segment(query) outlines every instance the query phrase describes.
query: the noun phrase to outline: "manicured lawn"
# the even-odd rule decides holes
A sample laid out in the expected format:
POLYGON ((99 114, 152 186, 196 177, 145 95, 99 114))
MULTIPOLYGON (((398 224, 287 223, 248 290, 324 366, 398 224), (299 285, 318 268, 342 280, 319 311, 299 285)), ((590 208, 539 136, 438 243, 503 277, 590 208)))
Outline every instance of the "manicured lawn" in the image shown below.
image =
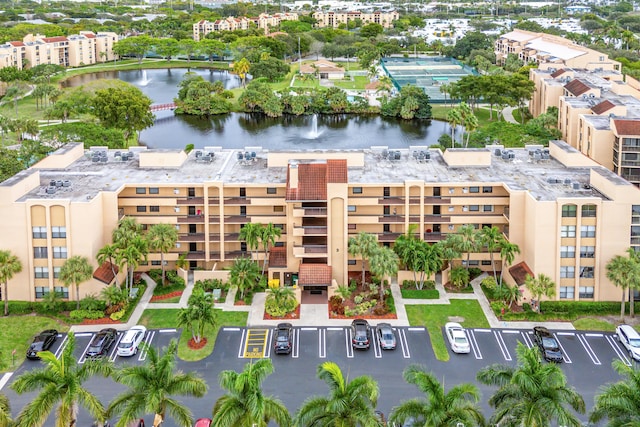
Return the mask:
POLYGON ((425 289, 421 290, 413 289, 402 289, 401 292, 403 298, 408 299, 439 299, 439 294, 438 290, 434 289, 425 289))
POLYGON ((615 332, 616 325, 606 320, 596 318, 586 317, 575 320, 572 322, 574 327, 578 330, 587 330, 598 331, 615 332))
POLYGON ((369 78, 365 76, 354 76, 352 81, 350 80, 340 80, 334 81, 335 86, 344 89, 353 89, 364 90, 366 85, 370 82, 369 78))
POLYGON ((452 299, 450 305, 405 305, 410 325, 415 326, 424 326, 428 330, 434 352, 438 360, 445 361, 449 361, 449 355, 443 334, 442 329, 451 316, 461 316, 465 318, 461 325, 466 328, 486 328, 490 326, 479 304, 476 300, 464 300, 452 299))
MULTIPOLYGON (((218 328, 206 327, 204 335, 207 339, 207 343, 202 349, 194 350, 189 349, 187 344, 192 335, 187 329, 182 332, 178 347, 178 356, 185 361, 195 361, 203 359, 212 352, 219 328, 225 326, 246 326, 248 312, 225 312, 217 309, 218 323, 218 328)), ((139 323, 149 328, 159 329, 166 328, 175 328, 177 324, 178 309, 149 309, 144 311, 139 323)))
POLYGON ((19 366, 25 360, 25 354, 33 336, 46 329, 56 329, 60 332, 66 332, 70 327, 57 320, 48 317, 27 315, 25 316, 18 316, 0 317, 0 372, 10 371, 15 367, 19 366), (12 366, 12 351, 15 350, 15 358, 12 366))

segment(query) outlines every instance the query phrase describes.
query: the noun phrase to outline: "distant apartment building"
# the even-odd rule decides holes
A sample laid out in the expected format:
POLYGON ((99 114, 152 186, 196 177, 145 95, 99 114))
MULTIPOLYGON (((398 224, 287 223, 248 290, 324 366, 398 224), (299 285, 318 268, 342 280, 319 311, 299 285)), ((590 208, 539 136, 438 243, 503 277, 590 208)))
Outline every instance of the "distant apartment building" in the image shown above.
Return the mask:
POLYGON ((51 37, 30 34, 26 35, 22 41, 10 41, 0 46, 0 68, 14 66, 19 69, 28 68, 44 64, 52 64, 67 67, 74 67, 108 61, 114 59, 113 46, 118 40, 118 34, 110 32, 104 32, 94 33, 90 31, 82 31, 76 35, 51 37))
POLYGON ((241 17, 230 17, 213 21, 201 20, 193 25, 193 40, 199 41, 205 38, 207 34, 214 32, 224 31, 247 30, 252 23, 268 32, 269 28, 274 28, 279 26, 282 21, 298 20, 298 15, 295 13, 278 13, 271 15, 265 14, 261 14, 257 17, 253 18, 241 17))
POLYGON ((328 27, 333 28, 337 28, 342 24, 346 25, 352 21, 360 20, 363 25, 374 23, 382 25, 385 28, 393 28, 393 22, 399 19, 399 13, 396 11, 390 11, 386 12, 380 11, 372 12, 350 11, 319 11, 313 13, 313 18, 316 19, 316 27, 321 28, 328 27))

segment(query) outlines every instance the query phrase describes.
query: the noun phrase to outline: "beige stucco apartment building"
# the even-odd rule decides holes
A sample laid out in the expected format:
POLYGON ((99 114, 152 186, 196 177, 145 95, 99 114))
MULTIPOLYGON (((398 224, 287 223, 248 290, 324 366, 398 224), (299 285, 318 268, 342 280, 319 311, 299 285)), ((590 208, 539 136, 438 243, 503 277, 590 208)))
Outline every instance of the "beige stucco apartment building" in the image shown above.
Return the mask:
POLYGON ((207 34, 214 32, 225 31, 245 30, 249 28, 252 23, 258 27, 268 32, 269 28, 275 28, 279 26, 282 21, 298 20, 298 15, 295 13, 276 13, 272 15, 266 14, 261 14, 257 17, 253 18, 241 17, 230 17, 213 21, 201 20, 193 25, 193 40, 199 41, 205 38, 207 34))
MULTIPOLYGON (((283 231, 269 257, 269 276, 286 284, 296 283, 306 290, 323 290, 332 283, 347 284, 349 271, 361 271, 361 261, 348 255, 348 238, 362 232, 373 233, 381 244, 390 245, 413 224, 424 241, 437 242, 466 224, 498 227, 511 242, 518 244, 522 252, 504 274, 509 282, 523 283, 526 274, 547 274, 557 283, 556 300, 619 300, 620 292, 607 280, 605 266, 612 257, 640 244, 640 190, 562 141, 551 141, 547 151, 538 145, 506 151, 497 145, 483 149, 453 149, 443 152, 419 146, 397 151, 379 147, 363 150, 263 151, 257 146, 242 152, 212 147, 194 151, 131 149, 132 159, 116 151, 84 150, 81 144, 69 144, 27 170, 0 184, 0 246, 20 257, 24 270, 8 282, 10 299, 35 300, 56 289, 75 299, 74 289, 66 290, 56 277, 65 259, 75 255, 87 256, 94 264, 95 278, 81 286, 81 296, 99 291, 107 283, 94 259, 99 249, 111 241, 111 234, 120 219, 129 215, 146 227, 159 223, 173 224, 180 234, 177 245, 166 257, 171 268, 182 253, 192 269, 221 270, 249 252, 238 236, 243 225, 250 222, 272 223, 283 231)), ((491 271, 490 253, 472 253, 470 265, 491 271)), ((159 254, 151 254, 143 270, 160 264, 159 254)))
POLYGON ((360 20, 363 25, 374 23, 382 25, 385 28, 393 28, 393 22, 399 19, 399 13, 395 11, 384 12, 380 11, 373 12, 349 11, 318 11, 313 13, 313 18, 317 21, 315 26, 319 28, 329 27, 332 28, 337 28, 341 24, 347 25, 351 21, 360 20))
POLYGON ((100 32, 96 34, 90 31, 82 31, 77 35, 50 37, 29 34, 21 41, 10 41, 0 46, 0 68, 14 66, 20 69, 46 64, 60 65, 66 67, 74 67, 108 61, 114 59, 113 46, 118 40, 117 34, 109 32, 100 32))

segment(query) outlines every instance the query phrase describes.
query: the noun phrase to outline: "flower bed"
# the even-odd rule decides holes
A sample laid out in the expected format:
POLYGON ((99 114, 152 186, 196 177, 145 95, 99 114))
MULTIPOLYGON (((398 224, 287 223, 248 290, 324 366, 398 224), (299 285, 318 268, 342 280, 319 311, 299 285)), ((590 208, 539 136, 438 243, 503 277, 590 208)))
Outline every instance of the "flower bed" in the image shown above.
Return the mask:
POLYGON ((275 317, 270 315, 265 311, 263 316, 263 320, 288 320, 299 319, 300 317, 300 304, 298 304, 295 310, 292 311, 281 317, 275 317))
POLYGON ((84 325, 98 325, 115 324, 119 324, 123 322, 119 321, 115 321, 113 320, 109 317, 103 317, 105 318, 93 319, 84 319, 81 324, 84 325))
POLYGON ((397 319, 397 313, 389 313, 380 315, 370 314, 366 314, 350 316, 335 314, 329 308, 329 319, 354 319, 358 318, 371 319, 397 319))
POLYGON ((180 297, 184 291, 180 290, 178 291, 174 291, 166 294, 160 295, 154 295, 151 299, 150 301, 151 303, 165 300, 170 299, 176 297, 180 297))
POLYGON ((203 348, 207 343, 207 339, 203 336, 200 341, 200 343, 196 343, 193 338, 190 338, 187 344, 189 348, 193 350, 197 350, 203 348))

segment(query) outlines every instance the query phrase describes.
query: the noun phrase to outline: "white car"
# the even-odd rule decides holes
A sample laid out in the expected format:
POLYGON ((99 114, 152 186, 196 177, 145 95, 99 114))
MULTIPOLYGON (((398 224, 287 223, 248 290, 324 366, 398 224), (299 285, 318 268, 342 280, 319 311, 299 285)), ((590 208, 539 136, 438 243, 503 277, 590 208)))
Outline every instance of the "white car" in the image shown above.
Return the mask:
POLYGON ((452 322, 448 322, 445 326, 445 334, 448 340, 450 345, 453 352, 458 353, 470 353, 470 345, 466 335, 463 327, 458 323, 452 322))
POLYGON ((624 325, 619 325, 616 329, 616 333, 617 337, 620 342, 628 351, 630 356, 635 360, 640 362, 640 334, 631 326, 622 324, 624 325))
POLYGON ((144 338, 146 333, 146 327, 139 325, 137 325, 126 331, 123 337, 119 343, 117 349, 117 356, 132 356, 136 354, 138 350, 140 344, 144 338))

